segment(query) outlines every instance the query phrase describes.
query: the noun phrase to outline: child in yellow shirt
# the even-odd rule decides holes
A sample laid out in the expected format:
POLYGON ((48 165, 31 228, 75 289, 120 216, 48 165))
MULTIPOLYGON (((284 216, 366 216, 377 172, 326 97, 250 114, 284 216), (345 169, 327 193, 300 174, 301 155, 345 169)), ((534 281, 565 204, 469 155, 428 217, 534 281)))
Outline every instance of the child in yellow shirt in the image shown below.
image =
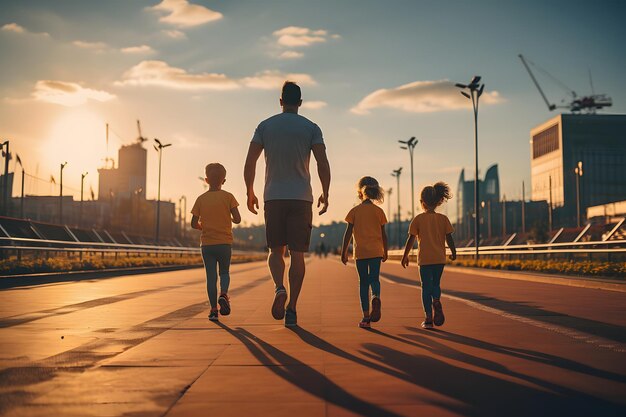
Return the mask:
POLYGON ((191 223, 192 227, 201 231, 201 251, 206 273, 207 291, 211 309, 208 320, 218 321, 218 302, 220 307, 219 314, 224 315, 229 315, 231 310, 228 292, 230 280, 229 269, 231 258, 233 237, 232 232, 232 223, 239 224, 241 219, 238 209, 238 203, 232 194, 221 189, 226 180, 226 171, 223 165, 216 163, 206 165, 205 171, 206 175, 205 181, 209 184, 209 190, 198 197, 191 211, 193 216, 191 223), (218 300, 217 291, 218 264, 219 268, 220 287, 221 293, 218 300))
POLYGON ((439 326, 443 325, 445 319, 440 299, 441 295, 440 283, 446 259, 445 246, 446 241, 451 251, 450 259, 456 259, 456 250, 452 234, 454 230, 447 216, 434 212, 443 202, 451 198, 449 186, 441 181, 431 186, 427 186, 422 190, 420 202, 424 211, 415 217, 410 224, 409 233, 401 263, 405 269, 409 264, 409 252, 413 247, 417 237, 418 243, 418 262, 422 287, 422 299, 426 317, 422 324, 422 328, 433 328, 433 324, 439 326))
POLYGON ((344 235, 341 258, 345 265, 348 261, 347 251, 350 240, 354 236, 354 254, 360 284, 360 298, 363 314, 359 327, 364 328, 371 328, 370 322, 378 322, 381 317, 380 282, 379 277, 381 262, 387 261, 387 238, 384 226, 387 222, 384 211, 373 202, 383 203, 384 193, 377 180, 371 177, 362 177, 358 183, 358 196, 361 203, 350 210, 345 219, 348 224, 344 235), (370 301, 369 296, 370 288, 372 294, 370 315, 370 301))

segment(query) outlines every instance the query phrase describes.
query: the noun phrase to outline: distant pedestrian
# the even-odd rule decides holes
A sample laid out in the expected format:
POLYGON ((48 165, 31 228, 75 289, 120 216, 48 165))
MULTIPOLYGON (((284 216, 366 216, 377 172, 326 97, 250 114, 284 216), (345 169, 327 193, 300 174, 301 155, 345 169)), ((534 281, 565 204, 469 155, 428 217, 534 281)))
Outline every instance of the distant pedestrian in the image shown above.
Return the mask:
POLYGON ((409 236, 407 240, 403 257, 401 263, 405 269, 409 264, 409 255, 417 237, 418 243, 418 261, 420 277, 422 285, 422 300, 425 313, 425 319, 421 326, 427 329, 444 324, 445 318, 440 298, 441 294, 440 282, 446 261, 445 242, 451 250, 450 260, 456 259, 456 250, 452 234, 454 230, 449 220, 445 215, 435 212, 436 208, 451 198, 449 186, 445 183, 439 182, 431 186, 427 186, 422 189, 420 201, 424 212, 417 215, 412 221, 409 228, 409 236))
POLYGON ((348 259, 347 251, 350 241, 354 236, 354 256, 356 260, 356 266, 359 278, 360 299, 363 315, 358 327, 365 328, 371 328, 370 322, 378 322, 381 317, 380 282, 379 277, 381 262, 387 261, 388 251, 387 239, 385 228, 387 221, 384 211, 374 203, 382 203, 384 199, 384 192, 375 178, 366 176, 360 179, 357 186, 358 197, 361 203, 350 210, 346 217, 347 227, 344 235, 341 256, 342 262, 347 265, 348 259), (370 311, 370 288, 371 290, 371 314, 370 311))
POLYGON ((230 279, 229 270, 231 259, 233 237, 232 232, 232 223, 239 224, 241 217, 237 207, 239 205, 234 196, 221 188, 226 180, 226 171, 223 165, 216 163, 206 165, 205 171, 206 175, 205 181, 209 184, 209 190, 198 197, 191 211, 193 216, 191 222, 192 228, 201 230, 201 251, 206 273, 206 280, 207 292, 211 308, 209 316, 209 320, 218 322, 218 303, 220 308, 219 314, 226 316, 231 312, 230 300, 228 294, 230 279), (218 300, 217 291, 218 265, 219 267, 220 295, 218 300))
POLYGON ((270 250, 268 264, 275 286, 274 299, 271 310, 273 317, 278 320, 285 319, 285 327, 297 326, 296 306, 305 275, 305 265, 304 256, 309 249, 312 226, 312 208, 313 198, 309 168, 311 152, 317 161, 317 169, 323 192, 317 201, 320 215, 327 211, 331 173, 321 129, 318 125, 297 113, 302 103, 300 87, 295 82, 286 81, 283 86, 280 101, 282 112, 261 122, 256 129, 250 144, 244 170, 244 175, 247 191, 247 206, 252 213, 257 214, 259 203, 254 191, 254 184, 256 164, 260 156, 264 151, 266 168, 265 173, 264 206, 267 244, 270 250), (287 292, 284 286, 285 256, 287 246, 291 260, 289 271, 289 301, 287 305, 287 292))

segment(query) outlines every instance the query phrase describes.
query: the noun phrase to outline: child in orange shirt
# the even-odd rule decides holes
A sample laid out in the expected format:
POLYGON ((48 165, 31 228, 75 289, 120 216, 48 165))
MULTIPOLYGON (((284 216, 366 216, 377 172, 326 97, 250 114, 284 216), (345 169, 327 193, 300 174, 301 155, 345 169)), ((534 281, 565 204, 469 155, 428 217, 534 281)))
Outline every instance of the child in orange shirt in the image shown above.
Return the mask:
POLYGON ((218 321, 218 302, 220 307, 219 314, 224 315, 229 315, 231 310, 228 292, 230 280, 229 269, 231 258, 233 237, 232 232, 232 223, 239 224, 241 219, 238 209, 238 203, 232 194, 220 188, 225 182, 226 172, 225 167, 218 163, 211 163, 206 166, 205 170, 206 176, 205 180, 209 185, 209 190, 198 197, 191 211, 193 216, 191 223, 192 227, 201 231, 201 250, 206 273, 207 291, 211 309, 208 320, 218 321), (218 300, 217 291, 218 264, 219 268, 220 287, 221 293, 218 300))
POLYGON ((363 318, 359 324, 360 328, 371 328, 370 322, 378 322, 381 317, 380 284, 379 277, 381 262, 386 262, 388 253, 387 240, 384 226, 387 222, 384 211, 373 203, 375 202, 382 203, 384 198, 384 191, 373 177, 362 177, 358 183, 358 196, 362 203, 350 210, 346 217, 347 227, 344 235, 341 258, 345 265, 348 260, 347 250, 350 240, 354 235, 354 256, 356 260, 356 266, 360 282, 360 299, 363 312, 363 318), (369 294, 370 286, 372 295, 371 302, 371 315, 369 294))
POLYGON ((441 295, 440 282, 446 260, 445 247, 446 241, 452 253, 449 259, 456 260, 456 250, 452 234, 454 230, 447 216, 434 212, 444 201, 451 198, 449 186, 441 181, 432 186, 427 186, 422 190, 420 202, 424 211, 415 217, 410 224, 409 233, 401 263, 405 269, 409 264, 409 252, 413 248, 416 237, 418 241, 418 262, 422 287, 422 299, 426 317, 422 324, 422 328, 433 328, 433 323, 438 326, 443 325, 445 319, 440 299, 441 295))

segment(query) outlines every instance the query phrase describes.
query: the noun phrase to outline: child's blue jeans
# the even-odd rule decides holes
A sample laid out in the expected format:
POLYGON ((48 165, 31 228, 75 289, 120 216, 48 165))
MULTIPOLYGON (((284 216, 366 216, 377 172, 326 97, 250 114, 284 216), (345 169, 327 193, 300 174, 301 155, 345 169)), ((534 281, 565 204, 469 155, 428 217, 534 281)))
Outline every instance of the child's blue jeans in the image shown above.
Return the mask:
POLYGON ((360 299, 363 311, 369 311, 370 304, 369 297, 369 291, 371 286, 372 296, 380 297, 380 285, 379 276, 382 258, 370 258, 366 259, 356 259, 356 266, 359 277, 360 299))
POLYGON ((444 264, 433 264, 431 265, 420 265, 419 269, 420 271, 420 277, 422 285, 422 298, 424 310, 427 317, 432 317, 432 300, 441 298, 441 289, 440 284, 442 275, 444 268, 444 264))
POLYGON ((206 273, 206 280, 207 292, 211 308, 217 308, 217 288, 218 266, 219 264, 219 269, 220 287, 221 293, 227 293, 229 288, 230 280, 229 270, 231 259, 231 245, 227 244, 220 244, 216 245, 206 245, 201 247, 202 256, 206 273))

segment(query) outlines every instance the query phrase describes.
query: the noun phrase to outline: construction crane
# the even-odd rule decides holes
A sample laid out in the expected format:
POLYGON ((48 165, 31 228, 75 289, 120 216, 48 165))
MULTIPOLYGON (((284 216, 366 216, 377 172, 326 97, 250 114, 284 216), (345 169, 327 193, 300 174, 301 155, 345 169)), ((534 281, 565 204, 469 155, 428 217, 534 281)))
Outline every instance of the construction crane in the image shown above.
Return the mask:
POLYGON ((597 111, 603 108, 612 106, 612 100, 607 94, 594 94, 593 87, 590 74, 590 80, 592 91, 591 95, 580 97, 575 92, 549 73, 538 66, 526 58, 520 53, 519 57, 532 80, 550 111, 557 109, 557 108, 568 109, 573 113, 584 112, 584 113, 593 114, 597 111), (530 64, 541 71, 568 92, 571 97, 571 102, 559 106, 550 103, 538 82, 529 65, 530 64))
POLYGON ((141 144, 144 142, 148 140, 148 138, 144 137, 142 134, 140 122, 138 119, 137 121, 138 137, 136 143, 141 144))

